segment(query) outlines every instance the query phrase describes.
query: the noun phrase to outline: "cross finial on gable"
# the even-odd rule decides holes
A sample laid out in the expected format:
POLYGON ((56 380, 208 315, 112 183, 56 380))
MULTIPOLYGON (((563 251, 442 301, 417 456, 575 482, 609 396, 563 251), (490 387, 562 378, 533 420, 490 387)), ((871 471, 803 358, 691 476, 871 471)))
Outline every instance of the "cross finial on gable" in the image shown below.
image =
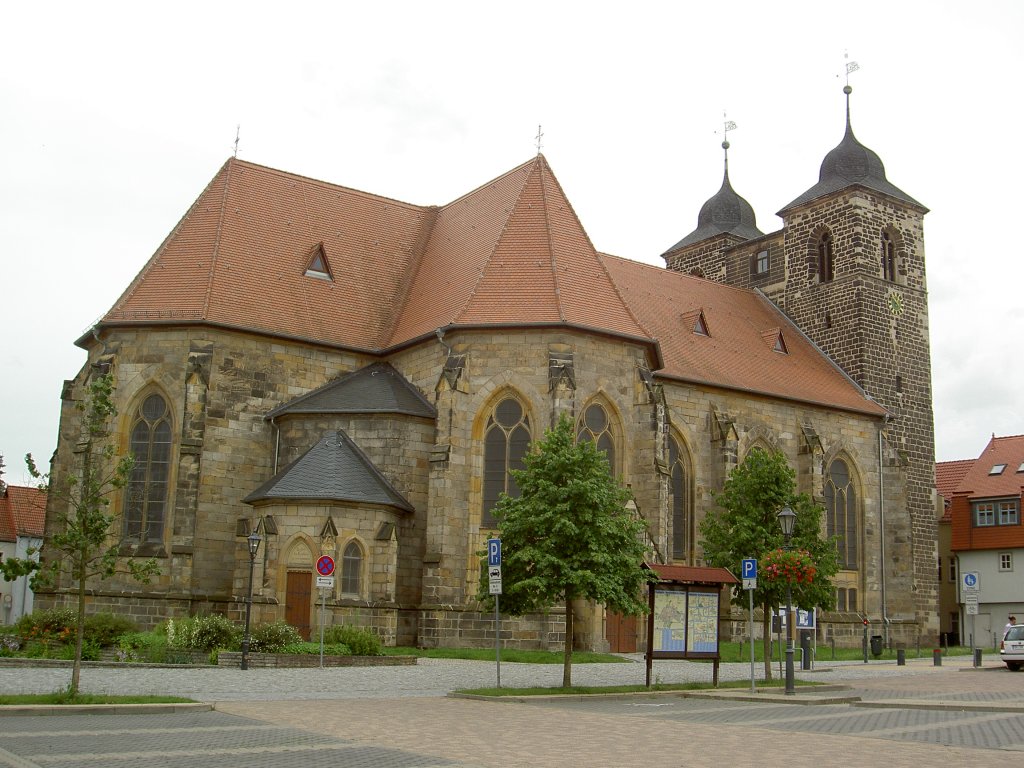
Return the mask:
POLYGON ((540 123, 538 127, 536 136, 534 137, 538 156, 541 154, 542 142, 543 134, 540 123))

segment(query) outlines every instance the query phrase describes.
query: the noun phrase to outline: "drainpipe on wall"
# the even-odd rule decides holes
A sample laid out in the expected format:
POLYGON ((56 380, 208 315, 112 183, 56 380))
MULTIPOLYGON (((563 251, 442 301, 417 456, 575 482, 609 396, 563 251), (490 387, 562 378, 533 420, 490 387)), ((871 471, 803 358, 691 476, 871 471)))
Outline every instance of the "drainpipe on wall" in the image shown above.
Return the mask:
POLYGON ((276 476, 278 469, 279 456, 280 434, 280 429, 276 422, 275 418, 271 418, 271 423, 274 428, 275 432, 274 452, 273 469, 272 476, 276 476))
POLYGON ((885 636, 884 642, 886 648, 890 647, 889 626, 890 620, 887 614, 886 585, 886 565, 885 542, 886 538, 885 523, 885 517, 883 468, 884 464, 883 457, 883 432, 889 421, 888 414, 883 417, 883 421, 878 432, 878 460, 879 482, 879 519, 880 541, 880 585, 881 611, 885 636))

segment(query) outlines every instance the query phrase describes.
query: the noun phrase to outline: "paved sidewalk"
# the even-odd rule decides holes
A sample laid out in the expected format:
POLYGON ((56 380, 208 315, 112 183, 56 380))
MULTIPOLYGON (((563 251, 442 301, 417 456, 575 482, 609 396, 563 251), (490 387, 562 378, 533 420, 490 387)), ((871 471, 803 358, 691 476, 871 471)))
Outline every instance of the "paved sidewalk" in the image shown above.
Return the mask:
MULTIPOLYGON (((824 692, 799 688, 796 698, 774 692, 718 691, 695 696, 571 697, 528 703, 447 698, 450 689, 494 685, 494 663, 423 659, 416 667, 283 670, 91 668, 83 671, 83 689, 113 693, 174 693, 214 704, 215 710, 109 717, 88 715, 6 718, 0 722, 0 767, 47 768, 145 765, 149 768, 232 768, 337 768, 535 768, 647 766, 786 766, 792 768, 880 765, 895 768, 948 764, 988 767, 1024 749, 1024 677, 987 658, 979 671, 964 657, 934 668, 929 660, 909 660, 906 666, 884 663, 824 665, 797 677, 849 687, 840 698, 859 698, 864 706, 826 702, 824 692), (815 706, 794 706, 795 701, 817 700, 815 706)), ((65 687, 70 670, 0 668, 0 691, 48 691, 65 687)), ((643 683, 643 663, 612 665, 577 665, 573 681, 579 684, 643 683)), ((559 666, 502 664, 502 686, 558 685, 562 673, 559 666)), ((655 676, 665 682, 710 679, 710 665, 674 660, 655 664, 655 676)), ((723 665, 722 679, 749 679, 749 664, 723 665)))

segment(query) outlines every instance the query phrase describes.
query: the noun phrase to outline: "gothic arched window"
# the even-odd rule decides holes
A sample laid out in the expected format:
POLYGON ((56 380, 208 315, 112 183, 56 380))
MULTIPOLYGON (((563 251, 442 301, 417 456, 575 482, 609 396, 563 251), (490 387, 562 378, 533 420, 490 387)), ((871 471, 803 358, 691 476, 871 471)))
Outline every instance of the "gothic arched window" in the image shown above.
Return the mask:
POLYGON ((824 480, 824 492, 827 528, 827 537, 837 537, 840 568, 844 570, 859 570, 860 557, 858 515, 856 493, 848 465, 841 459, 835 459, 830 464, 824 480))
POLYGON ((342 594, 352 596, 361 596, 363 557, 362 549, 356 541, 350 541, 346 547, 342 555, 341 589, 342 594))
POLYGON ((896 282, 897 278, 896 257, 896 246, 893 238, 889 233, 883 231, 881 239, 881 258, 883 279, 890 282, 896 282))
POLYGON ((672 558, 678 560, 687 558, 687 552, 691 514, 690 505, 690 473, 686 455, 681 450, 675 439, 671 435, 668 440, 668 454, 670 478, 669 482, 672 523, 672 558))
POLYGON ((125 521, 125 537, 141 543, 162 543, 168 499, 172 437, 170 415, 166 401, 158 394, 150 394, 142 402, 135 414, 130 434, 130 451, 134 458, 134 465, 126 488, 125 521))
POLYGON ((833 242, 831 234, 825 233, 819 238, 817 247, 818 265, 818 277, 820 283, 831 282, 834 278, 834 265, 833 242))
POLYGON ((493 409, 489 417, 484 437, 484 462, 482 526, 491 527, 497 525, 492 511, 503 493, 516 498, 521 492, 509 470, 524 468, 523 459, 528 451, 531 438, 528 418, 521 403, 512 396, 500 401, 493 409))
POLYGON ((592 403, 585 410, 577 431, 577 441, 592 441, 598 449, 604 451, 613 473, 615 472, 615 448, 614 441, 611 431, 611 422, 605 409, 600 403, 592 403))

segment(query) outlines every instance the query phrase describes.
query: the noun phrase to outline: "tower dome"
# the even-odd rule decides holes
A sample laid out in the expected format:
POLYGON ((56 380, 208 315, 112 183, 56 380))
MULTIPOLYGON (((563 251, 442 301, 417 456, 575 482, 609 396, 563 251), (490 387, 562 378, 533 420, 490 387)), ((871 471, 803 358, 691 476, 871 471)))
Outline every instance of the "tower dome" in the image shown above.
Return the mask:
POLYGON ((859 142, 853 132, 850 117, 849 98, 852 88, 848 85, 843 88, 847 97, 846 128, 842 141, 828 153, 821 164, 818 183, 784 207, 778 214, 854 185, 859 185, 921 208, 921 204, 887 180, 883 163, 876 153, 859 142))
MULTIPOLYGON (((762 237, 764 233, 757 228, 755 215, 752 206, 742 197, 735 192, 730 183, 728 171, 728 160, 726 153, 724 176, 721 187, 717 193, 705 202, 699 213, 697 228, 669 249, 669 252, 704 240, 720 234, 731 234, 746 240, 762 237)), ((729 143, 726 141, 722 145, 727 154, 729 143)))

